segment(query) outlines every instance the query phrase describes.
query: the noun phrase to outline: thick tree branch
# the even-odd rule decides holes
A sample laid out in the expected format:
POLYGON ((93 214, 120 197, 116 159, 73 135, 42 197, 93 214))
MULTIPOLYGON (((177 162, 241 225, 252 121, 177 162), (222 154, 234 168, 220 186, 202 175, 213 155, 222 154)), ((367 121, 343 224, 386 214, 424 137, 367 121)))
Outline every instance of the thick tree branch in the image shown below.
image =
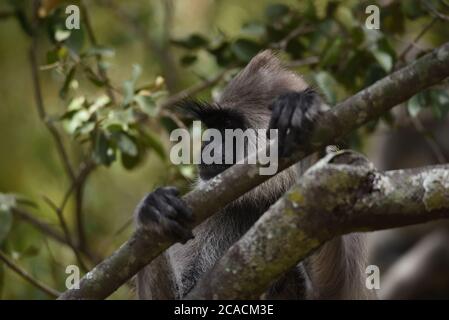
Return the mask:
MULTIPOLYGON (((386 111, 409 98, 424 89, 439 82, 449 76, 449 42, 407 66, 380 80, 371 86, 339 104, 324 115, 319 121, 311 139, 299 146, 297 152, 287 158, 280 159, 279 164, 280 171, 289 167, 309 154, 338 139, 367 122, 376 118, 386 111)), ((108 258, 98 265, 81 280, 80 289, 76 290, 70 290, 61 295, 59 299, 100 299, 105 298, 152 260, 176 241, 160 234, 151 234, 139 228, 126 243, 108 258)), ((194 212, 196 221, 191 226, 197 225, 224 206, 258 185, 267 180, 271 176, 260 176, 258 165, 243 164, 234 166, 208 182, 205 186, 194 190, 185 195, 184 199, 194 212)))
POLYGON ((443 218, 449 218, 449 165, 423 168, 416 170, 402 170, 383 173, 377 172, 369 162, 352 152, 342 151, 327 156, 306 172, 299 182, 265 213, 247 233, 236 243, 227 252, 212 269, 204 275, 186 299, 244 299, 259 298, 272 282, 327 241, 336 236, 353 232, 367 231, 398 227, 443 218))

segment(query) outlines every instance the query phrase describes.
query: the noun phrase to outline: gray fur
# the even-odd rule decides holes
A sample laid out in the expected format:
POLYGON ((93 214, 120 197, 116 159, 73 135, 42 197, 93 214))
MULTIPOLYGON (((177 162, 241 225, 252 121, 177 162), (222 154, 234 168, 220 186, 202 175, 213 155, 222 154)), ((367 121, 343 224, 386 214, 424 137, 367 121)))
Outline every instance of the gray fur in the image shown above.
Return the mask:
MULTIPOLYGON (((193 287, 200 276, 209 270, 234 242, 236 242, 273 203, 292 186, 296 179, 295 169, 291 167, 249 192, 208 219, 193 231, 195 238, 184 244, 176 244, 140 272, 137 277, 138 294, 140 299, 161 299, 182 298, 193 287)), ((362 239, 360 235, 349 235, 331 241, 325 245, 303 263, 288 272, 274 284, 264 297, 286 299, 309 298, 315 299, 324 298, 346 299, 357 298, 367 298, 364 277, 365 259, 362 239)), ((224 108, 237 108, 244 112, 253 128, 267 128, 271 114, 268 108, 274 97, 289 91, 304 91, 308 86, 301 77, 283 68, 275 55, 268 51, 264 51, 256 56, 228 85, 217 102, 224 108)), ((312 157, 296 165, 299 176, 303 173, 312 161, 312 157)))

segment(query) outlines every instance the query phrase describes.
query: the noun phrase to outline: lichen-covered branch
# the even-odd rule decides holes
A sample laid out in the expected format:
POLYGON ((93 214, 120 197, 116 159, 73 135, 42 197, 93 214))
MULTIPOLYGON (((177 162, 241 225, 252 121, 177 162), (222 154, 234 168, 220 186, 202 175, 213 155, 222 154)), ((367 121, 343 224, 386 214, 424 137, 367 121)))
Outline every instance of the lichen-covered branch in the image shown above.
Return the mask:
POLYGON ((336 236, 353 232, 376 230, 403 226, 443 218, 449 218, 449 165, 423 168, 416 170, 402 170, 390 172, 377 172, 369 162, 351 152, 344 152, 328 155, 307 171, 300 181, 263 215, 256 223, 219 261, 199 282, 186 299, 244 299, 259 298, 274 280, 305 258, 321 245, 336 236))
MULTIPOLYGON (((407 66, 397 71, 334 107, 320 119, 311 139, 299 146, 297 152, 287 158, 280 159, 279 164, 280 171, 290 166, 316 150, 335 141, 365 123, 376 118, 384 112, 414 95, 422 90, 439 82, 449 76, 449 42, 407 66)), ((168 247, 176 241, 166 236, 146 233, 142 230, 137 230, 135 234, 119 249, 110 257, 97 266, 82 279, 79 290, 70 290, 61 295, 60 299, 102 299, 108 296, 168 247)), ((250 164, 240 164, 232 167, 208 182, 205 186, 188 193, 184 198, 195 214, 195 221, 192 226, 197 225, 218 210, 271 177, 259 174, 259 166, 250 164)))

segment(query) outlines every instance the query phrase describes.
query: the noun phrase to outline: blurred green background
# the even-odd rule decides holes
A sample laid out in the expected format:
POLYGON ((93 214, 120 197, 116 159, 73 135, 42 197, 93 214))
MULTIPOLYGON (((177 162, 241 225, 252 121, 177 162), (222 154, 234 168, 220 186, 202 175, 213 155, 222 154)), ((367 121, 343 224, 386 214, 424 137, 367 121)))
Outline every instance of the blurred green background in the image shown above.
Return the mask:
MULTIPOLYGON (((74 242, 78 242, 77 209, 82 213, 86 242, 85 248, 96 258, 81 257, 89 268, 96 259, 104 258, 126 240, 133 228, 130 219, 138 201, 157 186, 174 184, 186 190, 192 185, 194 173, 190 167, 176 168, 167 159, 169 129, 178 125, 171 117, 154 110, 171 95, 215 76, 224 70, 230 70, 220 81, 197 94, 201 98, 210 99, 245 62, 259 50, 269 47, 280 50, 283 61, 312 61, 295 68, 317 87, 331 104, 348 96, 449 39, 448 20, 443 19, 449 7, 445 1, 377 1, 381 11, 380 31, 370 31, 364 27, 366 1, 285 1, 189 0, 71 1, 46 1, 36 4, 40 15, 37 19, 33 18, 33 1, 0 1, 0 191, 3 195, 4 206, 1 210, 10 212, 12 223, 9 229, 5 213, 0 221, 6 231, 0 238, 0 247, 9 258, 39 281, 60 291, 65 291, 65 266, 78 263, 72 249, 40 231, 16 215, 13 208, 20 208, 63 234, 57 214, 46 199, 59 205, 71 184, 59 156, 53 139, 37 112, 29 55, 33 36, 38 46, 37 55, 43 100, 48 117, 59 132, 74 170, 86 160, 94 162, 94 167, 81 191, 82 203, 79 209, 73 193, 62 213, 74 242), (66 114, 75 97, 84 96, 89 101, 82 108, 91 106, 108 95, 107 85, 90 80, 88 68, 77 67, 76 75, 69 76, 71 66, 84 63, 97 74, 99 56, 118 102, 108 102, 106 114, 96 114, 80 125, 81 132, 68 132, 67 128, 77 112, 66 114), (100 117, 108 118, 110 111, 142 107, 136 100, 125 103, 129 82, 135 69, 139 64, 141 71, 131 90, 131 95, 150 98, 143 105, 148 107, 145 121, 141 122, 138 115, 119 123, 118 137, 112 127, 103 127, 100 117), (97 43, 90 41, 81 11, 81 33, 64 34, 59 22, 67 4, 85 5, 97 43), (97 154, 103 132, 109 147, 116 151, 117 161, 104 159, 105 154, 97 154), (51 58, 66 46, 74 55, 51 58), (430 26, 402 58, 402 53, 430 23, 430 26), (10 194, 18 202, 10 206, 5 204, 10 194), (165 79, 165 86, 156 85, 158 76, 165 79), (141 130, 151 135, 146 145, 141 130), (130 165, 124 164, 126 155, 131 156, 130 165), (32 33, 27 35, 26 22, 32 33), (97 57, 91 49, 99 49, 97 57), (67 92, 61 94, 65 82, 67 92)), ((394 113, 366 126, 343 143, 366 153, 381 168, 421 165, 438 162, 438 156, 426 147, 429 138, 439 146, 444 160, 447 132, 439 129, 445 121, 449 106, 447 88, 445 84, 403 105, 402 112, 394 113), (404 139, 418 135, 414 149, 399 154, 387 151, 390 135, 405 127, 411 132, 404 139), (418 132, 410 119, 422 117, 431 134, 418 132)), ((46 299, 50 297, 28 283, 0 262, 0 299, 46 299)), ((131 284, 122 287, 111 298, 132 299, 134 295, 131 284)))

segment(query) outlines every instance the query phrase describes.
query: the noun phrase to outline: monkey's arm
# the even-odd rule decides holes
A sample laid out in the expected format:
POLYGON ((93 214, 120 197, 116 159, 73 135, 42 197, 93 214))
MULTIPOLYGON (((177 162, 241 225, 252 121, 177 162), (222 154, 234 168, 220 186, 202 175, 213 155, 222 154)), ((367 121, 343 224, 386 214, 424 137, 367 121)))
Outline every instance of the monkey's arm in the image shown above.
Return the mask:
POLYGON ((334 238, 325 244, 306 260, 303 264, 308 278, 308 285, 306 291, 306 299, 377 299, 376 295, 374 291, 367 289, 365 282, 366 255, 363 234, 356 233, 334 238))
MULTIPOLYGON (((192 213, 188 206, 179 198, 177 189, 173 187, 159 188, 145 197, 137 207, 135 216, 138 227, 147 229, 150 232, 156 232, 169 234, 184 243, 193 237, 192 231, 187 225, 192 219, 192 213)), ((168 252, 164 252, 147 266, 137 274, 137 291, 140 299, 174 299, 178 298, 178 290, 173 268, 168 252)))
MULTIPOLYGON (((304 267, 306 279, 306 298, 311 299, 373 299, 377 297, 365 287, 364 270, 366 266, 366 259, 363 235, 359 234, 351 234, 333 239, 324 245, 302 263, 304 267)), ((292 152, 298 142, 309 138, 315 122, 322 113, 328 108, 322 101, 318 94, 310 88, 300 92, 289 92, 276 98, 271 106, 272 112, 269 129, 278 129, 279 152, 280 156, 285 156, 292 152)), ((311 165, 312 158, 308 157, 296 165, 298 177, 311 165)))

